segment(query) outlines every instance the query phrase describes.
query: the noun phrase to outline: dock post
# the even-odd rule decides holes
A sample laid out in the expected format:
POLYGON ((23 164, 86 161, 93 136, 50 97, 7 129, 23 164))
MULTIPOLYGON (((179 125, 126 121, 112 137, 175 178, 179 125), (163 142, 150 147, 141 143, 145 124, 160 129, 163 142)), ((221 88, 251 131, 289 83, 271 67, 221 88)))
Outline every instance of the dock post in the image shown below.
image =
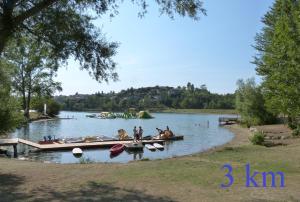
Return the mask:
POLYGON ((13 145, 14 153, 14 158, 17 158, 18 154, 17 153, 17 145, 13 145))

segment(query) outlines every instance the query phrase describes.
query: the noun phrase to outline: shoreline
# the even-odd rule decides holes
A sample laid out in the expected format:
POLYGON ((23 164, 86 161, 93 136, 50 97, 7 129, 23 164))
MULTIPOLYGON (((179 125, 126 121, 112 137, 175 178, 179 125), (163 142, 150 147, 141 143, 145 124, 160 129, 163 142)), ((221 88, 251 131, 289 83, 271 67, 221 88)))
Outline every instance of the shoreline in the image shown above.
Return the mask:
POLYGON ((239 124, 235 124, 231 125, 223 126, 225 128, 231 132, 232 132, 234 136, 233 137, 230 141, 224 144, 212 147, 212 148, 196 153, 184 156, 180 156, 176 158, 184 157, 182 158, 186 157, 193 156, 210 154, 216 152, 223 150, 224 148, 237 147, 246 145, 250 145, 249 137, 251 133, 249 129, 241 127, 239 124))

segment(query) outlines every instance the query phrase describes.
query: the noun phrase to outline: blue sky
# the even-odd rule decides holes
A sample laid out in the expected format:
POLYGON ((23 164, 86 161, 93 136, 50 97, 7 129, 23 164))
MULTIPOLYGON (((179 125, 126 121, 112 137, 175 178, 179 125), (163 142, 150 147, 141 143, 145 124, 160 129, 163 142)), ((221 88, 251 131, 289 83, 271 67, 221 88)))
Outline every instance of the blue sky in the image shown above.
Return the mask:
POLYGON ((259 80, 255 73, 255 66, 250 63, 255 53, 253 47, 255 34, 261 30, 262 26, 261 19, 272 4, 274 0, 204 0, 204 6, 207 10, 207 16, 203 16, 198 22, 186 17, 184 18, 177 16, 172 20, 166 16, 160 16, 156 4, 151 4, 145 17, 141 19, 137 17, 138 7, 127 1, 120 6, 119 15, 111 19, 107 16, 103 16, 94 22, 105 34, 108 40, 120 42, 120 46, 114 59, 118 64, 117 70, 119 77, 119 82, 99 83, 92 79, 86 71, 79 70, 78 64, 71 59, 67 68, 61 68, 58 72, 57 80, 62 82, 63 91, 57 94, 71 95, 77 92, 86 94, 101 91, 107 92, 112 90, 117 91, 131 87, 140 87, 160 85, 171 86, 185 85, 190 82, 197 86, 205 84, 211 92, 222 93, 233 93, 236 88, 236 81, 240 78, 247 78, 255 76, 259 80))

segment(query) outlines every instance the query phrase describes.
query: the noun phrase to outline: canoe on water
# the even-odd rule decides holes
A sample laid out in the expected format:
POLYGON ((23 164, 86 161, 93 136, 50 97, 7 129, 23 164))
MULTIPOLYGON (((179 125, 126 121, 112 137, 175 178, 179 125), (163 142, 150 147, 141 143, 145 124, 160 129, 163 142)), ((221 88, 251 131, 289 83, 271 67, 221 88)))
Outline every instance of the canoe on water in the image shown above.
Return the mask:
POLYGON ((110 151, 112 155, 116 155, 122 152, 123 152, 123 151, 125 147, 125 145, 123 144, 118 144, 114 145, 113 147, 111 147, 110 151))
POLYGON ((164 149, 164 146, 158 143, 154 143, 153 146, 158 149, 164 149))
POLYGON ((146 144, 145 147, 150 150, 152 150, 150 151, 156 150, 156 146, 155 148, 154 146, 150 144, 146 144))

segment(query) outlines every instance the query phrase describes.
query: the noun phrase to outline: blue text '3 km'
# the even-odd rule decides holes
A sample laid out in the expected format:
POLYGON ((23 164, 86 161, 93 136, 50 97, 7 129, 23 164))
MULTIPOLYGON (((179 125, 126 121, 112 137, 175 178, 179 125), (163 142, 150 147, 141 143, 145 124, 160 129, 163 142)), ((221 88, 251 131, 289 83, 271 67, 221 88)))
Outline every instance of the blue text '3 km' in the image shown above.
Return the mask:
MULTIPOLYGON (((248 187, 270 187, 274 188, 279 187, 281 188, 285 187, 285 177, 283 172, 279 171, 275 172, 271 171, 265 172, 260 172, 256 171, 252 172, 250 166, 250 164, 246 164, 245 169, 245 186, 248 187), (270 179, 270 183, 268 185, 267 183, 267 179, 270 179), (259 181, 263 182, 260 184, 257 182, 259 181)), ((221 186, 223 188, 231 187, 234 182, 234 179, 233 174, 234 174, 232 166, 230 164, 226 164, 222 166, 222 170, 223 170, 227 169, 227 173, 225 174, 225 178, 227 178, 227 183, 222 183, 221 186)))

